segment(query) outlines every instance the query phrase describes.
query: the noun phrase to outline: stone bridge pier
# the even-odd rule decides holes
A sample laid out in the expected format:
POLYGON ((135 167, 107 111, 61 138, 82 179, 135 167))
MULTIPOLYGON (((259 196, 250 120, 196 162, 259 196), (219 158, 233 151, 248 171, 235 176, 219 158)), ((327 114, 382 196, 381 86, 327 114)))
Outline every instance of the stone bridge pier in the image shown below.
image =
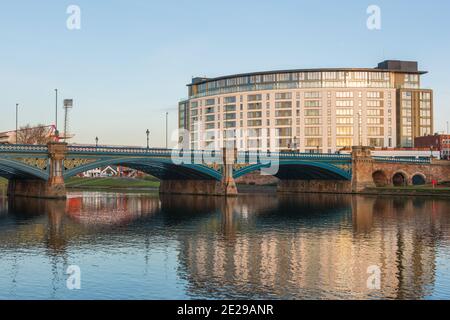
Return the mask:
POLYGON ((48 163, 49 167, 49 178, 47 181, 39 179, 32 179, 14 178, 9 180, 8 187, 8 196, 54 199, 66 199, 66 190, 63 175, 63 163, 67 150, 67 144, 63 143, 48 143, 48 155, 49 159, 48 163))
POLYGON ((236 196, 238 192, 233 174, 233 165, 237 156, 237 149, 231 149, 223 148, 222 180, 220 181, 211 179, 209 180, 162 180, 160 186, 160 194, 180 194, 201 195, 224 196, 236 196))

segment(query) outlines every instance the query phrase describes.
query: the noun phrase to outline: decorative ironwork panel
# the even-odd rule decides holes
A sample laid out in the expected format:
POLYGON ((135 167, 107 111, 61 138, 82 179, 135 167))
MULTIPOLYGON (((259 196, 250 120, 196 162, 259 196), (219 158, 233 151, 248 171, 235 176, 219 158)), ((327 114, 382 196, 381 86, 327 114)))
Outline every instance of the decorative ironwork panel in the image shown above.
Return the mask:
POLYGON ((352 166, 349 162, 349 164, 336 164, 335 166, 347 172, 351 173, 352 171, 352 166))
POLYGON ((82 166, 92 163, 97 161, 97 159, 89 159, 77 158, 75 159, 65 159, 64 162, 64 166, 65 170, 69 170, 82 166))
POLYGON ((14 160, 21 162, 32 167, 34 167, 44 171, 47 170, 48 164, 48 159, 44 158, 15 158, 14 160))

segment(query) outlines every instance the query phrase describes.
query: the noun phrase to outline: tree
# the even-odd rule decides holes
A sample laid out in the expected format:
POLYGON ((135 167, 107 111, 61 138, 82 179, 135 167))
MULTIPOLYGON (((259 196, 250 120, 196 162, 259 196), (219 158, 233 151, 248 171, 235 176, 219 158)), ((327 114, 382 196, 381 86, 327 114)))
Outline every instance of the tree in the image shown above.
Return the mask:
POLYGON ((51 127, 46 126, 41 124, 36 125, 38 126, 32 127, 28 124, 20 128, 17 135, 17 143, 20 144, 43 145, 48 143, 52 141, 52 132, 51 127))

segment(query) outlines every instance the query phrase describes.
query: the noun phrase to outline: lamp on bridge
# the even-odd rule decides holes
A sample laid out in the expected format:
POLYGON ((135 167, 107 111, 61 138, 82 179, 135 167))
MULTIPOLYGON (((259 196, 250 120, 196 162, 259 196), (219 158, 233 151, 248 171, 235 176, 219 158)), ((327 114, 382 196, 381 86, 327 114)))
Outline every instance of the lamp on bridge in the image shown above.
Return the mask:
POLYGON ((19 105, 20 104, 16 103, 16 124, 15 139, 15 143, 18 144, 18 113, 19 105))
POLYGON ((99 138, 97 136, 95 139, 96 143, 96 147, 98 147, 98 142, 99 138))
POLYGON ((55 91, 55 137, 58 142, 59 137, 58 124, 58 89, 54 89, 55 91))
POLYGON ((149 149, 149 136, 150 132, 148 128, 146 131, 147 139, 147 149, 149 149))

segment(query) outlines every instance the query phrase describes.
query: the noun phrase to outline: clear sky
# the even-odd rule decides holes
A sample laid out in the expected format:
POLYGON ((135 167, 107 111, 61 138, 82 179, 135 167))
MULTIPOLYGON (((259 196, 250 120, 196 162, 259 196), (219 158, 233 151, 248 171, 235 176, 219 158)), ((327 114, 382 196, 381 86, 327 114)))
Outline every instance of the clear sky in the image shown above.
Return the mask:
POLYGON ((373 67, 385 59, 417 60, 421 69, 431 72, 423 78, 422 86, 435 89, 435 130, 445 130, 450 113, 450 0, 415 1, 407 0, 366 1, 362 0, 323 1, 279 0, 166 0, 162 1, 134 0, 71 0, 10 1, 0 0, 0 131, 15 129, 15 102, 20 103, 20 124, 54 123, 54 89, 59 88, 62 98, 74 98, 75 106, 70 117, 70 126, 77 143, 93 143, 97 135, 103 144, 146 145, 146 128, 151 130, 151 146, 164 146, 165 111, 169 112, 169 130, 175 130, 177 123, 177 102, 188 95, 186 85, 193 76, 217 76, 236 73, 278 69, 326 67, 373 67), (380 6, 382 21, 381 30, 370 30, 366 27, 367 7, 372 4, 380 6), (70 30, 66 28, 67 7, 73 4, 81 7, 81 30, 70 30))

